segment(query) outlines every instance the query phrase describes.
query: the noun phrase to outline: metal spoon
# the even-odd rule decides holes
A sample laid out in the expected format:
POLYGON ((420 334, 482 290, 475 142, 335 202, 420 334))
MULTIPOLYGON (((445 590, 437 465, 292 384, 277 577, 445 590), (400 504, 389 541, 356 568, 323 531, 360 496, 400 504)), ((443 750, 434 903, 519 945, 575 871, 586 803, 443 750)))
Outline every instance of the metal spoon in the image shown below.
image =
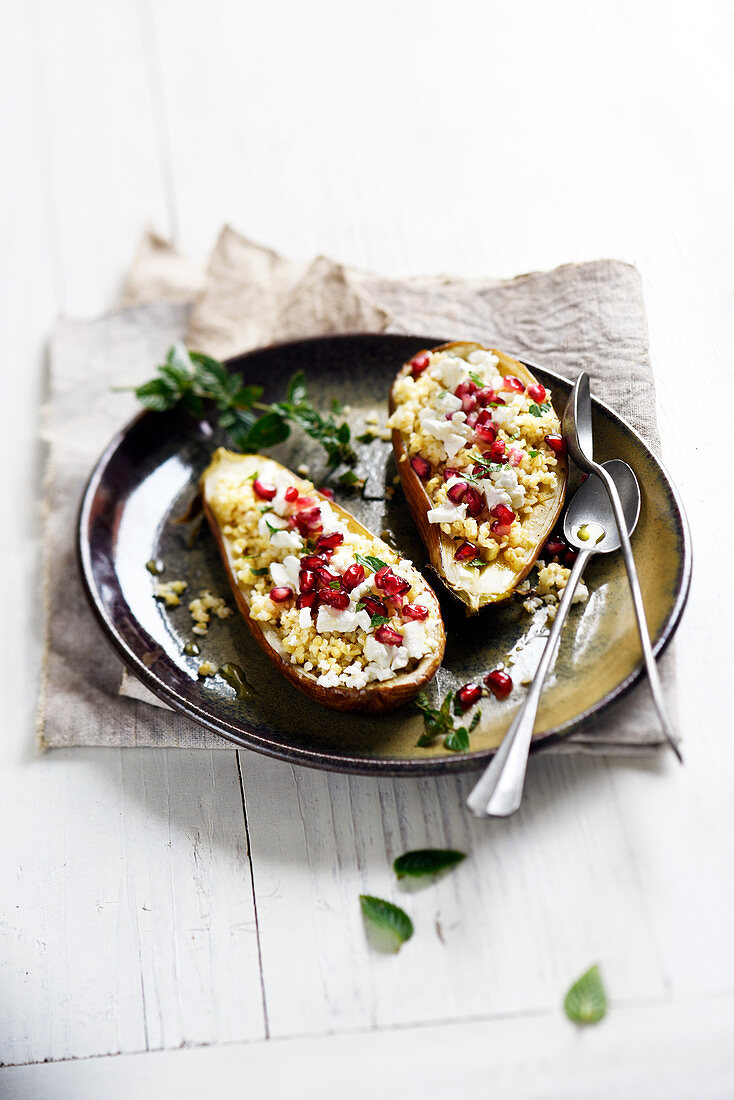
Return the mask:
POLYGON ((628 533, 623 528, 621 503, 613 480, 593 458, 593 439, 591 403, 589 378, 587 372, 581 372, 571 392, 563 417, 563 433, 571 458, 582 469, 601 478, 609 496, 618 528, 622 528, 622 548, 652 697, 665 736, 678 759, 682 763, 682 756, 665 711, 662 688, 649 634, 640 586, 628 533))
MULTIPOLYGON (((615 518, 604 483, 592 474, 579 488, 568 506, 564 521, 564 535, 568 543, 579 551, 563 594, 536 672, 524 703, 508 729, 500 746, 487 769, 468 797, 467 806, 478 817, 507 817, 518 809, 521 801, 530 744, 544 682, 555 663, 562 629, 579 582, 590 558, 596 553, 609 553, 619 549, 621 543, 615 518)), ((626 528, 631 532, 636 527, 640 508, 640 489, 632 469, 620 459, 604 463, 606 475, 613 479, 622 499, 626 528)))

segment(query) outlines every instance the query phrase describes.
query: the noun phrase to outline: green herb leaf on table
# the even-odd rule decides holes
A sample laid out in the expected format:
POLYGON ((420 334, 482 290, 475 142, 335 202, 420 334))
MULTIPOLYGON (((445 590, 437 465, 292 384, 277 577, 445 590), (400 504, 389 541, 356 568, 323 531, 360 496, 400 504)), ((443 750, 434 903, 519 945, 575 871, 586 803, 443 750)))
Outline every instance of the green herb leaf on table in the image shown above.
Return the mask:
POLYGON ((391 934, 395 941, 395 951, 399 950, 403 943, 410 939, 414 932, 413 924, 409 916, 399 907, 383 899, 367 895, 360 895, 361 908, 365 920, 376 929, 391 934))
POLYGON ((466 752, 469 748, 470 742, 468 730, 464 727, 460 727, 448 734, 444 740, 444 745, 446 749, 456 752, 466 752))
POLYGON ((396 858, 393 864, 393 868, 398 878, 402 878, 406 876, 415 877, 433 874, 454 866, 466 858, 465 853, 456 850, 444 849, 421 849, 407 852, 396 858))
POLYGON ((578 979, 569 989, 564 1000, 564 1007, 566 1014, 573 1022, 585 1025, 597 1023, 603 1019, 607 1010, 607 1001, 598 966, 595 964, 578 979))
POLYGON ((365 479, 360 477, 352 470, 347 470, 338 477, 339 484, 348 488, 364 487, 365 479))
POLYGON ((378 437, 375 431, 368 430, 356 437, 356 441, 360 443, 368 443, 373 441, 378 437))
POLYGON ((481 717, 481 710, 477 710, 474 715, 468 728, 468 732, 471 733, 475 729, 479 722, 481 717))

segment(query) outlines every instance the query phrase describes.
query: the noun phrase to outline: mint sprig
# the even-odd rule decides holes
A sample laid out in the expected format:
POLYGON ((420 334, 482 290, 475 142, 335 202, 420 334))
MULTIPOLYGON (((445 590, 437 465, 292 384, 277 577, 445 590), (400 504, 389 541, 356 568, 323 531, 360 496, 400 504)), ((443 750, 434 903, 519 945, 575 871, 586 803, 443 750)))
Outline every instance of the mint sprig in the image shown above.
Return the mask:
POLYGON ((365 895, 360 895, 361 908, 365 921, 379 931, 388 933, 395 942, 395 951, 399 950, 403 943, 411 938, 414 930, 412 921, 404 910, 390 902, 373 896, 365 895))
POLYGON ((457 716, 463 712, 457 694, 450 692, 446 695, 438 708, 431 704, 426 694, 422 692, 415 697, 414 706, 423 714, 424 730, 417 742, 417 747, 430 747, 438 737, 444 736, 443 744, 447 750, 457 752, 467 751, 470 746, 470 734, 479 722, 481 711, 476 711, 468 728, 462 725, 455 727, 452 712, 457 716))
POLYGON ((285 401, 268 404, 261 403, 263 388, 259 385, 246 384, 239 373, 230 372, 222 362, 198 352, 189 351, 180 343, 170 348, 164 363, 159 366, 155 377, 135 388, 135 396, 147 410, 159 412, 181 407, 193 416, 203 416, 205 401, 214 404, 218 425, 238 449, 251 452, 274 446, 288 438, 292 426, 296 425, 325 449, 329 467, 355 464, 356 456, 351 446, 351 435, 348 423, 337 423, 332 415, 323 415, 309 402, 304 373, 300 370, 290 380, 285 401))
POLYGON ((576 1023, 583 1025, 595 1024, 603 1019, 607 1010, 607 1000, 598 965, 595 964, 578 979, 569 989, 564 1000, 564 1009, 569 1019, 576 1023))

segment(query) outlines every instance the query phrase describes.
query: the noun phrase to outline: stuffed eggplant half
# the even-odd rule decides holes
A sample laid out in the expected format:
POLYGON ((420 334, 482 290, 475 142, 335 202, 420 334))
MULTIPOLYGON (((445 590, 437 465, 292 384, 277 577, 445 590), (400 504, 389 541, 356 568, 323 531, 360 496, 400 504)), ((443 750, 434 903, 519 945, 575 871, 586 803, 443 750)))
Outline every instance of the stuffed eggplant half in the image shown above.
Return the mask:
POLYGON ((436 596, 416 568, 364 528, 355 518, 304 480, 273 460, 260 455, 241 455, 218 449, 201 479, 204 511, 221 553, 236 602, 258 644, 296 687, 325 706, 346 710, 381 711, 409 702, 440 666, 445 647, 445 633, 436 596))
POLYGON ((450 343, 418 354, 402 368, 392 388, 389 425, 405 494, 436 573, 471 614, 507 598, 530 571, 563 506, 567 479, 565 446, 549 392, 519 361, 473 342, 450 343))

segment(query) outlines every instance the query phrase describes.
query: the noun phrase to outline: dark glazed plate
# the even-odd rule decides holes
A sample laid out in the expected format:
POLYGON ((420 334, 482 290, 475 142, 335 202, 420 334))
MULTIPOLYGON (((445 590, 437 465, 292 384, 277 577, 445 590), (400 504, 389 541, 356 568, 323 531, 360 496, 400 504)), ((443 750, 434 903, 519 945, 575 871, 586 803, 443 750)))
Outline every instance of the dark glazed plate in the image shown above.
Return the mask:
MULTIPOLYGON (((475 768, 491 755, 524 695, 520 682, 529 675, 542 644, 518 599, 468 620, 436 584, 444 612, 448 639, 446 659, 429 691, 441 695, 497 666, 514 647, 518 656, 512 670, 516 688, 506 701, 483 700, 481 723, 472 735, 472 752, 464 754, 415 747, 423 724, 411 707, 374 717, 325 710, 292 687, 259 650, 239 615, 213 621, 206 638, 194 639, 187 601, 205 588, 232 599, 214 542, 205 528, 191 544, 192 527, 173 522, 185 513, 196 492, 198 478, 220 440, 210 425, 177 413, 143 414, 134 419, 107 448, 91 475, 79 510, 78 549, 84 587, 104 632, 130 670, 165 703, 236 744, 299 764, 348 772, 425 775, 475 768), (145 564, 156 557, 166 562, 162 580, 186 579, 189 586, 180 607, 168 610, 153 598, 153 580, 145 564), (218 667, 229 661, 241 665, 254 691, 242 698, 219 676, 199 680, 197 666, 205 658, 218 667), (185 643, 198 640, 201 657, 185 656, 185 643)), ((602 555, 588 567, 589 602, 573 609, 554 675, 546 686, 534 741, 536 747, 585 726, 641 678, 640 650, 621 557, 602 555)), ((255 351, 230 362, 249 381, 266 383, 266 400, 280 399, 291 374, 304 369, 312 401, 325 408, 336 398, 347 407, 355 435, 364 432, 365 417, 378 410, 384 424, 388 390, 399 366, 419 349, 443 342, 437 338, 378 335, 349 335, 314 338, 255 351)), ((596 458, 623 457, 636 471, 642 490, 641 518, 633 542, 656 653, 662 652, 678 625, 690 582, 690 540, 680 500, 665 471, 639 436, 602 403, 593 401, 596 458)), ((377 440, 358 445, 361 472, 369 471, 364 496, 338 496, 365 526, 386 538, 420 566, 426 559, 399 487, 390 495, 396 471, 390 444, 377 440)), ((289 467, 307 463, 317 486, 326 474, 319 449, 295 430, 289 440, 269 453, 289 467)), ((531 368, 552 393, 557 412, 563 409, 571 384, 546 370, 531 368)))

